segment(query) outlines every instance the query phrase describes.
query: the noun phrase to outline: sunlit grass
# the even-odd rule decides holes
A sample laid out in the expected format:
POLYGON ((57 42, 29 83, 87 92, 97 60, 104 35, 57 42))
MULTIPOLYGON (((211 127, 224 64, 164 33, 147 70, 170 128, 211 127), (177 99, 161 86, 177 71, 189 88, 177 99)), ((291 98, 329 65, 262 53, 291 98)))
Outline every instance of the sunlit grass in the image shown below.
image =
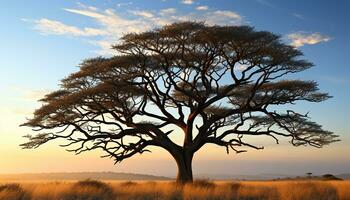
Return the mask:
POLYGON ((197 200, 205 199, 212 200, 311 200, 350 200, 350 181, 249 181, 235 182, 223 181, 211 182, 203 180, 197 181, 193 184, 179 185, 169 181, 160 181, 154 182, 144 181, 130 182, 117 181, 103 182, 88 180, 85 181, 73 182, 23 182, 15 184, 2 183, 0 187, 0 200, 14 199, 27 200, 31 199, 36 200, 107 200, 115 199, 122 200, 197 200))

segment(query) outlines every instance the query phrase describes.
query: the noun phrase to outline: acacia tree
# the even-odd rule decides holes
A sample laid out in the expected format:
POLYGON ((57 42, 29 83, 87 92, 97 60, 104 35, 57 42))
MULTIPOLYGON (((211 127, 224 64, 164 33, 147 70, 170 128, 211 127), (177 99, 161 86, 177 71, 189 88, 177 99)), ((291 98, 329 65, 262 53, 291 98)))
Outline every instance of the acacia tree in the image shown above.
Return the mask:
POLYGON ((298 101, 321 102, 331 97, 327 93, 318 92, 317 82, 286 79, 288 75, 302 71, 311 67, 312 63, 300 58, 303 52, 282 42, 279 36, 265 31, 256 31, 250 26, 209 26, 203 23, 191 22, 183 22, 169 25, 148 32, 127 34, 113 47, 117 52, 115 56, 106 58, 100 57, 85 60, 80 66, 80 70, 62 80, 60 89, 47 95, 41 100, 42 106, 34 112, 34 116, 22 125, 31 127, 40 133, 36 135, 27 135, 29 142, 22 144, 22 148, 35 148, 51 140, 64 139, 69 143, 61 145, 78 154, 95 149, 102 149, 108 157, 114 158, 117 163, 129 157, 149 151, 150 146, 160 147, 169 152, 176 161, 178 168, 177 182, 188 182, 193 180, 192 169, 192 161, 194 154, 206 144, 214 144, 237 153, 245 152, 247 148, 260 149, 264 148, 247 141, 253 141, 255 136, 269 136, 278 143, 280 137, 290 138, 291 144, 296 146, 307 145, 318 147, 337 141, 337 134, 324 130, 318 124, 309 120, 308 116, 291 110, 290 105, 298 101), (174 142, 174 135, 182 136, 184 143, 174 142))

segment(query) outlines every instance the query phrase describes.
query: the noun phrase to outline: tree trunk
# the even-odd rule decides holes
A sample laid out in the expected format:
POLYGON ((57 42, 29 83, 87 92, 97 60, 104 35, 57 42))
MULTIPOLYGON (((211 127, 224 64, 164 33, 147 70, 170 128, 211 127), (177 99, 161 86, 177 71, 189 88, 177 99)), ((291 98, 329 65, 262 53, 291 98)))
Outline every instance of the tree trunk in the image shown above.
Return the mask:
POLYGON ((178 170, 176 182, 181 184, 188 183, 193 181, 192 166, 192 162, 193 154, 185 151, 184 149, 182 152, 175 155, 174 156, 175 159, 178 167, 178 170))

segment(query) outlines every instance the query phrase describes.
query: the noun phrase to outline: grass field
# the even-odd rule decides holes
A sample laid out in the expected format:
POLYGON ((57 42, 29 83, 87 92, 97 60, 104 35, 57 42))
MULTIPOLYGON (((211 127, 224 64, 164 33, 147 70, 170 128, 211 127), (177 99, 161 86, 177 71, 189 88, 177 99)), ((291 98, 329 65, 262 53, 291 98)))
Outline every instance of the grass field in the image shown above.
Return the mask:
POLYGON ((165 181, 151 182, 142 181, 136 182, 121 182, 115 181, 109 182, 105 182, 86 180, 87 181, 69 182, 30 182, 12 183, 4 182, 0 184, 0 200, 52 200, 110 200, 114 199, 119 200, 178 200, 182 199, 187 200, 198 200, 202 199, 213 200, 285 200, 350 200, 350 181, 253 181, 231 182, 211 182, 203 180, 195 181, 194 184, 181 186, 174 183, 165 181))

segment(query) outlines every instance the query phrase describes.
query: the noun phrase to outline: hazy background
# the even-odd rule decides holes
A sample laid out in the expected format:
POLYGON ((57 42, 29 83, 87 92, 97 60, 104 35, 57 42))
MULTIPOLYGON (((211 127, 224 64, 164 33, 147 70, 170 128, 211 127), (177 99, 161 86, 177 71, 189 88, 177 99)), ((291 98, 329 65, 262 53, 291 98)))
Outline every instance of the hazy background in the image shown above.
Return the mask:
POLYGON ((43 172, 109 171, 143 173, 170 176, 176 175, 175 161, 162 149, 154 149, 152 154, 146 153, 132 158, 114 166, 112 160, 99 158, 100 152, 91 152, 76 156, 57 146, 60 142, 47 144, 36 150, 21 150, 18 145, 25 140, 21 138, 32 130, 18 126, 40 105, 36 101, 48 92, 57 89, 59 80, 77 70, 77 66, 83 59, 100 55, 111 56, 110 44, 115 43, 123 33, 146 30, 179 20, 203 20, 210 24, 250 25, 259 30, 267 30, 280 34, 283 40, 301 49, 305 54, 305 58, 315 63, 315 67, 297 75, 297 78, 315 80, 319 82, 321 90, 329 92, 334 98, 318 104, 300 102, 293 108, 302 113, 310 112, 312 119, 340 135, 342 141, 321 149, 301 147, 296 148, 291 146, 285 141, 276 146, 269 138, 257 139, 256 143, 266 146, 264 151, 251 150, 247 153, 227 155, 225 149, 208 145, 196 154, 193 167, 196 174, 252 174, 273 173, 301 175, 307 172, 320 173, 349 173, 350 159, 350 124, 350 107, 348 103, 350 95, 350 69, 348 65, 350 39, 349 14, 350 2, 345 0, 341 1, 311 0, 307 1, 239 0, 152 0, 146 1, 136 0, 128 1, 106 0, 97 1, 89 0, 75 1, 3 0, 0 7, 1 36, 0 41, 0 93, 0 173, 43 172))

